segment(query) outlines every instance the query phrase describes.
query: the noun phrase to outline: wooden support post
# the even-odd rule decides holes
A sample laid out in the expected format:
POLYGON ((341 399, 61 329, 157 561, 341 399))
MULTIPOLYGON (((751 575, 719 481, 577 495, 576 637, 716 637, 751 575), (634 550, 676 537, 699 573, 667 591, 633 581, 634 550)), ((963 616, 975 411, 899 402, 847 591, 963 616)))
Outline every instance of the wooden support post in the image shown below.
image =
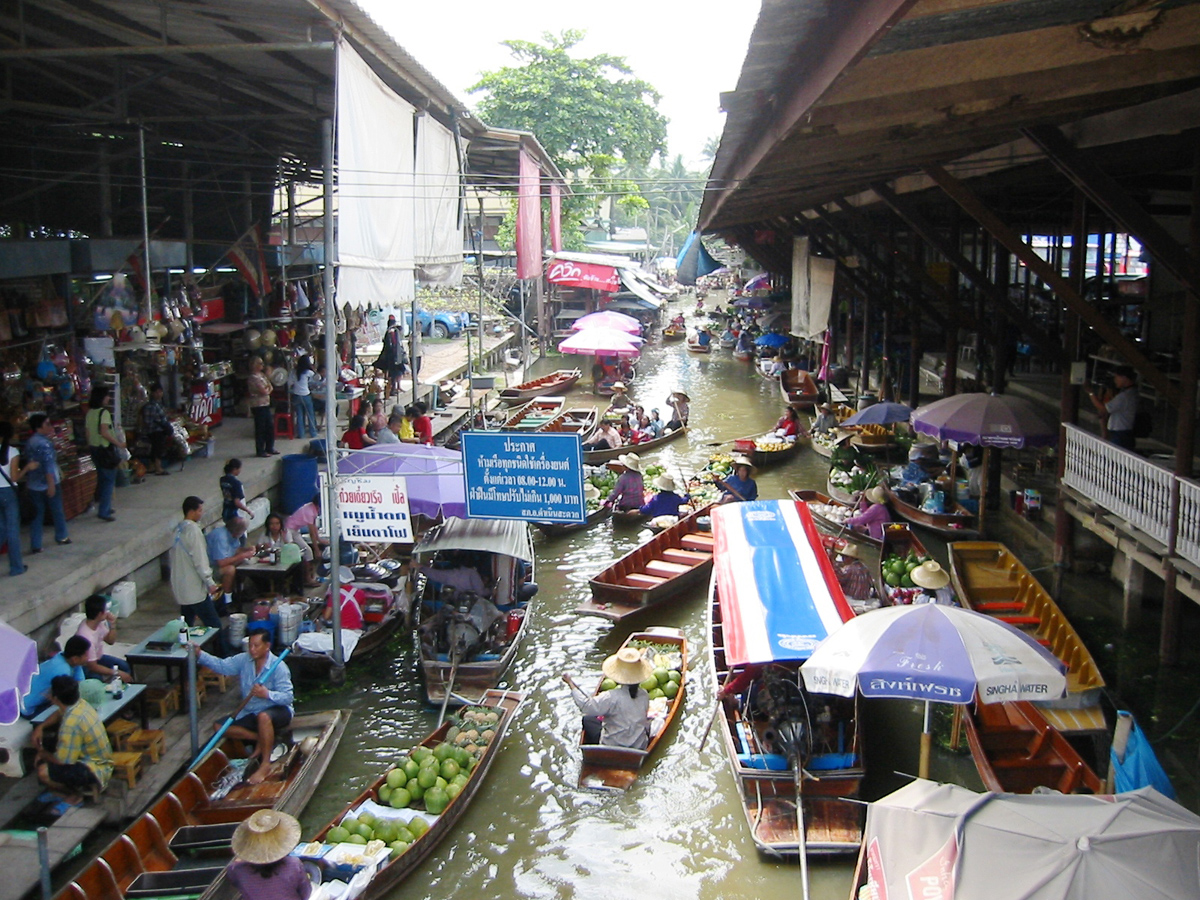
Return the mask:
MULTIPOLYGON (((1065 362, 1060 380, 1060 422, 1064 425, 1078 423, 1079 387, 1071 382, 1071 365, 1079 356, 1079 318, 1069 307, 1065 314, 1063 333, 1065 362)), ((1061 595, 1062 577, 1071 564, 1074 535, 1074 521, 1067 511, 1063 493, 1060 489, 1055 508, 1055 537, 1054 560, 1056 568, 1054 591, 1056 599, 1061 595)), ((1083 194, 1076 190, 1072 214, 1072 248, 1070 260, 1069 281, 1077 290, 1081 290, 1086 268, 1087 233, 1087 201, 1083 194)), ((1065 474, 1067 442, 1065 428, 1060 427, 1057 455, 1057 484, 1061 485, 1065 474)))
POLYGON ((1127 631, 1137 624, 1141 617, 1145 586, 1145 568, 1138 563, 1131 555, 1117 551, 1118 555, 1124 555, 1123 569, 1121 573, 1122 595, 1122 627, 1127 631))
POLYGON ((1178 388, 1134 343, 1130 341, 1095 307, 1088 303, 1031 247, 1003 222, 960 181, 938 166, 930 166, 925 170, 931 179, 966 212, 974 218, 992 235, 1044 280, 1062 301, 1074 310, 1096 333, 1122 356, 1176 408, 1180 406, 1180 393, 1178 388))
POLYGON ((871 342, 871 302, 869 297, 864 294, 863 299, 863 319, 862 352, 858 390, 860 395, 870 390, 870 364, 871 342))

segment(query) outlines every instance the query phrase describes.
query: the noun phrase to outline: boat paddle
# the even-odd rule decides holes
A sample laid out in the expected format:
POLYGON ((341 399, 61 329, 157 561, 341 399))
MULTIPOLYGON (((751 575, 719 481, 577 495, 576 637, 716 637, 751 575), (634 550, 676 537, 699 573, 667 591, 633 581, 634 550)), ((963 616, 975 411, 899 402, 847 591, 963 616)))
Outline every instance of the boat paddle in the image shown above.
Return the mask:
POLYGON ((732 677, 733 670, 731 668, 726 674, 724 681, 718 691, 714 706, 713 712, 700 740, 698 747, 698 751, 702 751, 705 745, 710 732, 722 707, 722 702, 720 693, 729 683, 732 677))
POLYGON ((444 689, 445 693, 437 721, 437 727, 441 726, 444 720, 450 699, 452 695, 452 690, 456 677, 457 671, 461 657, 458 644, 456 642, 450 673, 444 689))
MULTIPOLYGON (((187 768, 193 767, 209 752, 218 744, 226 732, 232 725, 254 695, 251 689, 236 710, 226 720, 187 768)), ((268 668, 261 673, 253 682, 252 687, 265 682, 290 653, 290 648, 283 651, 268 668)), ((264 764, 269 752, 264 751, 264 764)), ((192 702, 197 702, 193 698, 192 702)))
POLYGON ((742 440, 749 440, 760 436, 761 432, 755 434, 732 438, 708 442, 700 445, 706 447, 713 447, 742 440))

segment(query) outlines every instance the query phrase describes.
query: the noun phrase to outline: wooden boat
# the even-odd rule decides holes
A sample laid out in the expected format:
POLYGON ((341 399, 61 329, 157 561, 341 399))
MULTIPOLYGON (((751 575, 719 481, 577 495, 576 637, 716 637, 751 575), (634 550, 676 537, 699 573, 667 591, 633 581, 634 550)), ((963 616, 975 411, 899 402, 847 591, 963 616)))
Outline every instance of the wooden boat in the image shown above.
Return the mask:
POLYGON ((534 522, 534 526, 548 537, 555 537, 587 529, 608 519, 612 514, 612 507, 602 505, 588 513, 586 522, 578 523, 534 522))
POLYGON ((203 896, 208 900, 235 896, 222 873, 232 855, 230 843, 235 826, 259 809, 271 808, 299 816, 324 774, 349 720, 349 711, 334 710, 296 716, 289 727, 295 744, 275 765, 274 773, 257 786, 241 782, 232 762, 245 756, 241 741, 228 739, 205 756, 60 891, 55 900, 124 900, 139 897, 175 895, 203 896), (199 866, 181 859, 199 852, 212 858, 211 864, 199 866))
POLYGON ((521 407, 508 418, 500 428, 505 431, 537 432, 542 430, 561 415, 566 399, 562 397, 536 397, 521 407))
POLYGON ((646 454, 684 436, 687 431, 687 426, 683 426, 673 431, 664 431, 660 437, 636 444, 630 444, 617 448, 611 448, 583 451, 583 461, 584 465, 595 465, 613 460, 624 454, 632 452, 644 459, 646 454))
POLYGON ((630 367, 628 371, 622 373, 620 377, 614 379, 609 381, 603 381, 594 387, 594 393, 601 396, 611 396, 615 393, 613 386, 618 380, 626 385, 627 390, 631 389, 636 380, 636 368, 630 367))
POLYGON ((531 601, 538 591, 534 577, 535 558, 528 526, 524 521, 471 519, 451 518, 424 533, 413 554, 427 564, 420 569, 415 597, 419 625, 418 639, 425 698, 430 705, 441 706, 449 687, 451 705, 479 701, 487 691, 495 687, 511 663, 530 624, 531 601), (447 591, 445 584, 458 589, 453 572, 471 568, 494 588, 490 599, 480 600, 478 606, 469 606, 476 598, 467 590, 447 591), (479 617, 474 622, 486 626, 481 630, 467 627, 469 615, 456 609, 465 605, 479 617), (446 571, 444 585, 438 573, 446 571), (451 570, 438 567, 450 563, 451 570))
POLYGON ((806 635, 804 640, 772 647, 773 661, 761 667, 746 689, 732 680, 734 697, 719 708, 717 719, 753 841, 762 853, 773 856, 797 856, 802 846, 809 855, 847 854, 859 851, 865 814, 862 805, 840 799, 857 797, 865 774, 861 720, 856 699, 813 694, 801 689, 798 668, 828 631, 828 622, 847 621, 854 616, 830 570, 814 561, 822 551, 789 528, 787 537, 772 535, 768 512, 784 520, 794 514, 800 517, 799 531, 806 535, 807 506, 786 500, 721 506, 713 515, 718 559, 710 589, 709 622, 715 683, 724 686, 744 670, 736 654, 755 618, 769 617, 780 634, 806 635), (750 567, 742 561, 759 548, 772 554, 779 565, 772 567, 750 567), (736 527, 737 518, 755 516, 750 530, 736 527), (812 736, 798 750, 788 735, 812 736), (796 762, 816 779, 801 778, 796 762), (728 527, 726 516, 735 518, 735 527, 728 527))
MULTIPOLYGON (((582 759, 578 783, 579 788, 615 790, 627 790, 635 780, 644 762, 655 750, 666 736, 682 707, 686 687, 688 652, 687 641, 678 628, 656 627, 632 634, 623 642, 621 650, 635 642, 639 645, 654 644, 664 648, 656 653, 671 657, 663 667, 679 673, 678 690, 674 698, 663 698, 666 707, 661 717, 652 717, 652 734, 645 750, 585 743, 581 740, 582 759), (680 658, 675 665, 675 654, 680 658)), ((654 651, 648 648, 642 652, 654 662, 654 651)), ((600 694, 602 679, 595 693, 600 694)))
POLYGON ((576 614, 597 616, 614 621, 620 621, 627 617, 657 606, 704 579, 712 568, 712 535, 701 528, 700 519, 712 510, 709 505, 682 519, 674 526, 661 532, 606 568, 588 582, 593 596, 575 609, 576 614))
POLYGON ((550 374, 501 391, 499 395, 500 401, 506 405, 515 405, 526 402, 538 396, 556 395, 568 393, 581 377, 582 373, 580 369, 560 369, 550 374))
POLYGON ((689 352, 700 354, 707 354, 711 353, 712 345, 711 341, 708 345, 702 345, 695 341, 689 337, 686 345, 689 352))
POLYGON ((1101 794, 1105 792, 1104 784, 1065 737, 1047 721, 1035 704, 1028 702, 979 703, 962 708, 968 744, 981 779, 987 791, 1029 794, 1039 787, 1053 789, 1064 794, 1079 793, 1101 794))
POLYGON ((778 375, 781 392, 785 403, 799 410, 812 409, 818 400, 819 390, 811 376, 807 371, 796 368, 786 368, 778 375))
POLYGON ((732 355, 734 359, 744 362, 749 362, 754 359, 754 353, 750 350, 740 351, 735 348, 732 352, 732 355))
POLYGON ((585 436, 594 429, 597 418, 597 412, 594 408, 584 407, 566 409, 558 416, 541 429, 544 433, 573 433, 585 436))
POLYGON ((827 477, 826 489, 828 494, 835 502, 852 507, 855 503, 853 495, 848 491, 842 487, 834 483, 827 477))
POLYGON ((666 342, 672 342, 684 339, 687 335, 686 328, 672 325, 668 325, 662 332, 662 339, 666 342))
POLYGON ((818 491, 806 490, 788 490, 789 498, 806 503, 816 527, 836 543, 832 548, 828 541, 823 539, 827 551, 838 552, 840 544, 853 544, 857 549, 855 553, 870 575, 876 598, 855 598, 866 602, 867 609, 879 605, 890 605, 890 598, 881 574, 882 542, 874 540, 867 534, 849 529, 841 523, 822 514, 820 507, 839 506, 851 512, 851 508, 818 491))
POLYGON ((614 509, 611 516, 614 526, 621 525, 638 525, 647 521, 649 517, 641 512, 639 508, 632 509, 614 509))
POLYGON ((1067 733, 1101 731, 1106 727, 1099 701, 1105 682, 1092 655, 1065 615, 1038 581, 1005 545, 995 542, 956 542, 949 545, 951 579, 957 594, 964 606, 996 617, 1027 632, 1067 665, 1068 695, 1060 700, 1037 703, 1039 710, 1056 729, 1067 733))
MULTIPOLYGON (((425 860, 452 830, 478 795, 499 752, 504 738, 525 695, 521 692, 490 690, 481 695, 479 704, 495 713, 499 719, 492 727, 495 733, 469 775, 460 792, 433 821, 428 830, 412 842, 404 853, 394 858, 385 859, 358 896, 358 900, 376 900, 393 894, 395 888, 425 860)), ((380 789, 386 785, 386 771, 316 834, 313 841, 324 843, 324 839, 335 825, 367 804, 391 808, 380 800, 380 789)), ((452 720, 448 720, 421 742, 420 746, 432 749, 446 740, 450 729, 457 726, 452 720)))
POLYGON ((754 467, 761 468, 779 464, 788 460, 795 456, 801 448, 809 443, 808 439, 798 435, 796 440, 789 442, 777 441, 778 447, 771 449, 764 449, 757 446, 745 453, 754 467))
MULTIPOLYGON (((903 556, 914 555, 919 563, 933 558, 910 526, 903 523, 890 523, 884 528, 879 567, 893 556, 903 556)), ((881 567, 879 575, 880 580, 884 585, 886 603, 890 605, 910 603, 920 590, 914 587, 894 586, 886 584, 886 578, 881 567)))
POLYGON ((834 437, 834 444, 827 444, 817 439, 815 435, 810 441, 810 445, 814 452, 825 458, 832 458, 834 452, 839 444, 846 439, 849 435, 844 434, 834 437))
POLYGON ((977 534, 977 517, 959 504, 955 513, 936 513, 928 512, 902 498, 888 482, 885 475, 879 481, 883 487, 891 508, 895 513, 914 525, 927 529, 945 538, 951 539, 972 537, 977 534))
MULTIPOLYGON (((394 594, 393 604, 380 611, 378 621, 367 621, 361 635, 349 659, 345 661, 346 665, 357 665, 384 647, 408 619, 409 608, 402 592, 394 594)), ((327 679, 333 667, 332 654, 307 650, 298 645, 293 645, 286 659, 286 663, 293 676, 298 680, 308 680, 327 679)), ((366 617, 374 618, 369 609, 366 617)), ((315 614, 320 615, 320 606, 315 614)))

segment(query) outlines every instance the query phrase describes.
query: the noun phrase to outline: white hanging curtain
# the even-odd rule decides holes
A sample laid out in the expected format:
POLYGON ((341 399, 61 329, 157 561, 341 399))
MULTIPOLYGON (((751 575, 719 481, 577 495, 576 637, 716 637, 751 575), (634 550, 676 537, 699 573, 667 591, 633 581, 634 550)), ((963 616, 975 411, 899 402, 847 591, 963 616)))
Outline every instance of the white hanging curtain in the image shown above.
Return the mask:
POLYGON ((338 167, 337 300, 342 305, 361 308, 371 303, 387 306, 411 301, 414 295, 414 162, 413 107, 393 92, 367 65, 344 39, 339 40, 337 54, 337 163, 338 167))
POLYGON ((830 317, 836 261, 812 256, 807 238, 794 238, 792 273, 792 335, 811 340, 822 335, 827 328, 830 317))
POLYGON ((460 164, 453 133, 428 114, 417 118, 415 230, 417 276, 425 284, 459 285, 462 279, 463 233, 460 215, 460 164))

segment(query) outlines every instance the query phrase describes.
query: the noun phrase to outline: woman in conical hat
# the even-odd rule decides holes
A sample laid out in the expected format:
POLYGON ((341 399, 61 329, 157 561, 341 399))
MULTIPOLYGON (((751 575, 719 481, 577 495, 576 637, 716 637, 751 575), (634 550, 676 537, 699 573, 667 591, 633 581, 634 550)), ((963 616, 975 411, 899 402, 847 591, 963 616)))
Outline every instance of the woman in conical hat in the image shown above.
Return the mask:
POLYGON ((301 831, 300 823, 291 815, 271 809, 260 809, 238 825, 231 842, 233 852, 236 858, 227 868, 228 879, 246 900, 307 900, 313 887, 299 858, 289 855, 299 842, 301 831))
POLYGON ((572 698, 583 714, 583 728, 586 742, 644 750, 649 742, 648 719, 649 693, 639 685, 653 674, 653 665, 638 649, 625 647, 604 661, 601 667, 605 677, 617 683, 616 687, 591 697, 584 694, 568 673, 561 676, 571 689, 572 698))

